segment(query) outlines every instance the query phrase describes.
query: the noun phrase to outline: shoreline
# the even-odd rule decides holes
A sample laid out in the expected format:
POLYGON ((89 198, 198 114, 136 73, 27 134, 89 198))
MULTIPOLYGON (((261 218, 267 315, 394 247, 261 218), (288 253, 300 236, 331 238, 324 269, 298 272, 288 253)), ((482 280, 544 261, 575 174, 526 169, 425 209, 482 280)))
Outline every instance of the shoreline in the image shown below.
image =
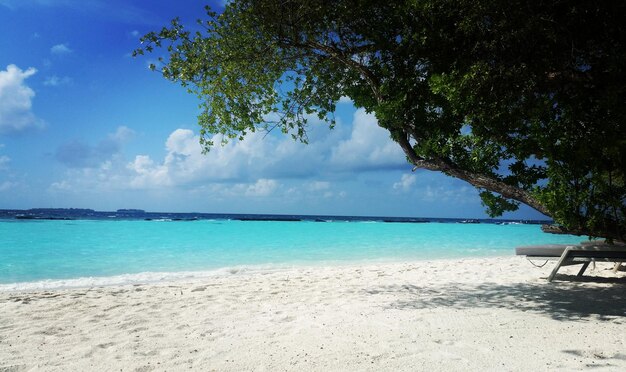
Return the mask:
POLYGON ((96 287, 109 287, 131 285, 153 285, 165 283, 175 283, 183 281, 198 281, 234 275, 251 275, 293 270, 302 270, 327 267, 338 268, 347 268, 380 265, 411 264, 418 265, 425 262, 452 261, 467 261, 487 259, 501 259, 510 258, 515 256, 502 254, 503 255, 490 255, 471 257, 453 257, 416 259, 386 258, 352 260, 317 261, 286 263, 229 266, 212 269, 192 271, 176 271, 128 273, 108 276, 91 276, 71 278, 47 279, 5 283, 0 283, 0 292, 47 291, 74 289, 84 289, 96 287))
POLYGON ((566 267, 552 284, 545 280, 553 265, 537 268, 520 257, 508 257, 360 265, 295 268, 271 272, 257 272, 169 282, 48 291, 0 292, 0 370, 122 370, 138 371, 161 370, 313 370, 434 370, 576 370, 592 367, 601 370, 622 370, 626 368, 626 337, 623 332, 626 319, 626 272, 611 273, 609 265, 598 265, 592 279, 574 280, 578 267, 566 267))

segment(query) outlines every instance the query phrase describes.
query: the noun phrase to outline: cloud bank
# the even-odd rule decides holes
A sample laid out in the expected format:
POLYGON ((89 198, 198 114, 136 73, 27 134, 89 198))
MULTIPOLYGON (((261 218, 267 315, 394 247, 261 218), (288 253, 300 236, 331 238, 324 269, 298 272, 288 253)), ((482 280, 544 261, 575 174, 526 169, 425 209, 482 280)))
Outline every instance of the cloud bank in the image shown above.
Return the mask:
MULTIPOLYGON (((281 212, 286 213, 340 214, 344 213, 361 214, 444 216, 464 205, 471 209, 460 214, 482 213, 476 190, 460 181, 429 171, 412 172, 401 149, 389 137, 387 131, 377 126, 375 118, 358 109, 353 116, 351 125, 339 122, 334 130, 312 123, 309 133, 309 144, 305 145, 292 140, 289 136, 259 133, 251 133, 242 141, 232 141, 224 146, 216 146, 207 154, 202 153, 198 134, 192 130, 181 128, 174 130, 163 140, 163 155, 132 152, 129 143, 136 135, 130 128, 122 127, 100 140, 91 143, 75 140, 58 147, 55 158, 67 167, 64 176, 48 185, 49 198, 110 198, 109 203, 129 205, 157 210, 201 210, 247 213, 281 212)), ((211 139, 219 144, 221 137, 217 135, 211 139)))
MULTIPOLYGON (((166 154, 162 161, 157 161, 145 155, 138 155, 126 167, 134 173, 131 186, 137 188, 190 185, 204 182, 253 181, 263 178, 279 179, 286 178, 310 178, 330 176, 337 173, 368 170, 372 171, 390 169, 398 169, 406 166, 404 155, 398 146, 390 140, 386 130, 377 126, 376 118, 358 109, 354 116, 351 132, 344 138, 344 132, 340 127, 337 132, 326 130, 325 134, 311 133, 315 139, 307 145, 292 141, 288 136, 276 137, 257 132, 246 136, 245 141, 232 141, 224 146, 216 146, 207 154, 202 154, 202 149, 199 144, 199 136, 189 129, 178 129, 171 133, 165 144, 166 154)), ((216 143, 220 143, 222 135, 216 135, 211 139, 216 143)))
MULTIPOLYGON (((73 187, 103 187, 119 189, 127 188, 139 190, 159 190, 176 188, 189 190, 202 189, 223 193, 221 185, 225 185, 242 195, 252 197, 269 195, 280 189, 286 181, 306 180, 308 191, 330 195, 339 195, 342 190, 331 190, 331 179, 349 178, 357 171, 373 171, 405 169, 407 165, 403 154, 399 147, 390 140, 387 131, 377 126, 376 119, 362 110, 356 110, 351 127, 338 123, 336 130, 329 130, 320 123, 313 123, 309 135, 310 143, 306 145, 294 141, 288 136, 276 136, 258 132, 247 135, 243 141, 232 141, 224 146, 216 146, 207 154, 203 154, 198 135, 190 129, 175 129, 164 142, 165 154, 161 159, 145 154, 138 154, 126 161, 121 155, 122 139, 130 129, 121 126, 116 133, 94 145, 75 140, 60 146, 55 155, 56 159, 70 168, 66 178, 53 184, 55 189, 69 190, 73 187)), ((216 143, 220 143, 222 137, 216 134, 212 139, 216 143)))

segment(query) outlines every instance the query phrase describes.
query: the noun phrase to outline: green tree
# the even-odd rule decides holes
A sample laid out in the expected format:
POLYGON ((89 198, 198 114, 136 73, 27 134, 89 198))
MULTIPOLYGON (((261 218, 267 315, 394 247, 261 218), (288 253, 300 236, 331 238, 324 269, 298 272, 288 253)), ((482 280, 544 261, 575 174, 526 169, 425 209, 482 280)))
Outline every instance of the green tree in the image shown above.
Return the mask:
POLYGON ((355 105, 375 114, 381 127, 386 128, 415 167, 436 171, 464 180, 478 188, 489 215, 496 216, 517 208, 521 202, 555 219, 569 232, 624 240, 626 229, 626 128, 626 48, 626 3, 617 1, 425 0, 389 1, 310 0, 304 1, 234 0, 218 15, 207 8, 207 17, 190 31, 176 19, 160 31, 146 34, 135 54, 167 49, 167 56, 159 58, 158 69, 166 78, 180 83, 200 98, 202 111, 199 120, 202 143, 207 150, 212 146, 210 134, 221 133, 227 138, 242 138, 250 131, 278 129, 306 142, 307 117, 314 114, 332 127, 334 106, 341 96, 350 97, 355 105))

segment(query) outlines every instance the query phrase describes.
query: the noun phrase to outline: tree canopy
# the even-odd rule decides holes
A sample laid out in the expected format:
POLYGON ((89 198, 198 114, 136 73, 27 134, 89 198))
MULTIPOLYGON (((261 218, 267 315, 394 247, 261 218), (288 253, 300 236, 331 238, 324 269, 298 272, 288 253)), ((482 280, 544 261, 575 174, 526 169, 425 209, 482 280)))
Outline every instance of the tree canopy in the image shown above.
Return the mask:
POLYGON ((233 0, 220 15, 207 9, 207 16, 189 30, 175 18, 169 26, 143 36, 144 46, 134 53, 168 50, 155 67, 166 78, 180 83, 200 98, 202 111, 199 120, 202 145, 211 148, 210 134, 223 133, 227 139, 241 138, 250 131, 278 129, 306 142, 307 119, 313 114, 333 126, 335 105, 343 95, 375 116, 415 167, 441 172, 466 181, 478 188, 489 215, 497 216, 524 203, 554 219, 569 232, 624 240, 626 231, 626 47, 626 3, 605 1, 437 0, 376 1, 324 0, 233 0))

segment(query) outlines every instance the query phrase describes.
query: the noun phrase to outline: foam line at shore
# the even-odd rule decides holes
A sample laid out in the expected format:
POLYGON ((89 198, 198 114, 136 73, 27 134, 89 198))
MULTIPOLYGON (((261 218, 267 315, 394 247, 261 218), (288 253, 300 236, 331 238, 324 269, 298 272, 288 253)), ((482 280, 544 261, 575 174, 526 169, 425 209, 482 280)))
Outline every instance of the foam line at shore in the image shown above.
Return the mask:
POLYGON ((119 286, 139 284, 152 284, 185 281, 194 281, 207 278, 215 278, 236 275, 268 274, 281 271, 302 269, 323 268, 399 263, 404 261, 396 259, 366 259, 368 260, 340 261, 300 262, 292 263, 278 263, 258 265, 245 265, 225 267, 207 270, 196 271, 152 272, 131 273, 109 276, 97 276, 55 279, 8 283, 0 283, 0 292, 12 292, 31 291, 74 289, 85 288, 119 286))
POLYGON ((118 286, 136 284, 151 284, 163 282, 174 282, 184 280, 191 280, 224 276, 248 273, 277 271, 288 267, 276 265, 277 266, 246 266, 230 267, 204 271, 161 272, 146 272, 98 277, 86 277, 62 279, 47 279, 38 281, 9 283, 0 284, 0 292, 50 290, 113 286, 118 286))
POLYGON ((205 279, 225 277, 236 275, 268 274, 287 271, 316 270, 332 270, 333 268, 366 267, 382 265, 411 264, 419 265, 429 262, 465 262, 470 265, 475 262, 487 259, 506 259, 511 257, 507 255, 480 257, 470 257, 464 258, 454 257, 418 260, 405 260, 398 258, 384 258, 353 260, 306 261, 285 263, 277 263, 257 265, 242 265, 195 271, 153 272, 130 273, 110 276, 96 276, 72 278, 53 279, 8 283, 0 283, 0 292, 18 292, 56 290, 119 286, 140 284, 144 285, 185 281, 195 281, 205 279))

